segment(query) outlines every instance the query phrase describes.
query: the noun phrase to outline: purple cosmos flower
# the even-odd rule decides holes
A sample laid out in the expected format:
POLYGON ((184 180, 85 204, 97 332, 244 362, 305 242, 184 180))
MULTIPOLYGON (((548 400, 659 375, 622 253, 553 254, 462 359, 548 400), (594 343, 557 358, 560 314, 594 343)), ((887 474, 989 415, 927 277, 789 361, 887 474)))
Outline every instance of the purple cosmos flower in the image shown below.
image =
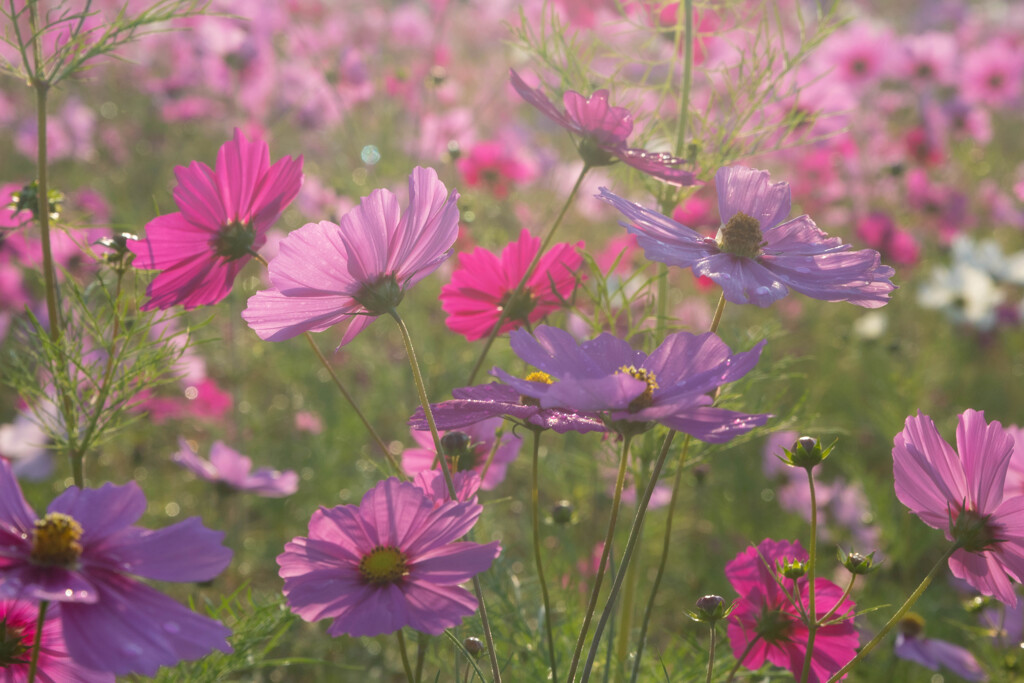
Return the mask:
POLYGON ((649 356, 633 349, 624 341, 606 332, 580 346, 569 333, 543 324, 532 335, 524 330, 513 331, 510 336, 512 347, 519 357, 548 376, 546 382, 518 379, 497 367, 491 372, 523 395, 538 400, 542 408, 559 408, 601 413, 611 422, 649 423, 657 422, 707 442, 722 443, 765 423, 769 415, 751 415, 713 407, 709 394, 723 384, 740 378, 756 365, 764 344, 763 339, 750 351, 735 354, 712 332, 697 336, 683 331, 670 336, 649 356))
POLYGON ((229 563, 233 552, 220 544, 225 534, 205 528, 197 516, 156 531, 132 525, 146 510, 146 498, 135 482, 120 487, 109 483, 98 489, 69 488, 50 503, 45 516, 39 519, 26 502, 8 464, 0 458, 0 597, 59 602, 62 626, 68 653, 76 663, 91 669, 125 675, 134 672, 152 677, 160 667, 206 656, 211 650, 232 651, 225 638, 231 633, 221 623, 197 614, 143 583, 131 578, 131 574, 154 580, 188 582, 207 581, 218 575, 229 563))
MULTIPOLYGON (((578 432, 607 431, 602 421, 596 414, 579 413, 558 408, 542 408, 536 400, 524 396, 511 386, 497 383, 491 383, 452 390, 453 399, 437 404, 430 404, 437 428, 446 430, 459 429, 492 417, 506 416, 542 429, 551 429, 560 434, 572 431, 578 432)), ((407 424, 415 430, 429 429, 422 408, 418 408, 407 424)))
POLYGON ((470 542, 455 542, 474 525, 483 507, 473 502, 445 502, 435 506, 435 501, 416 485, 390 477, 365 494, 360 504, 318 509, 311 518, 308 537, 295 537, 277 559, 289 607, 306 621, 334 618, 328 630, 329 635, 372 636, 391 633, 406 626, 436 636, 476 610, 477 600, 459 584, 488 569, 500 550, 498 542, 482 545, 470 542))
POLYGON ((242 316, 261 339, 272 341, 286 340, 307 331, 320 332, 346 320, 349 324, 339 346, 344 346, 375 319, 398 305, 407 289, 431 273, 449 256, 458 231, 457 191, 450 194, 433 169, 417 167, 409 177, 409 208, 403 217, 397 198, 388 190, 376 189, 341 219, 340 226, 327 221, 308 224, 292 232, 281 242, 279 254, 269 264, 269 273, 273 289, 259 292, 251 298, 242 316))
POLYGON ((233 489, 254 493, 266 497, 284 497, 295 493, 298 487, 298 475, 293 471, 282 472, 268 468, 260 468, 253 472, 251 459, 230 448, 220 441, 215 441, 211 447, 209 460, 201 458, 185 439, 179 438, 180 450, 173 455, 174 461, 207 481, 222 483, 233 489))
POLYGON ((722 226, 716 239, 709 238, 661 214, 619 197, 604 188, 598 196, 616 207, 630 222, 621 224, 631 233, 635 234, 648 259, 693 270, 696 275, 706 276, 722 287, 725 298, 734 303, 753 303, 763 308, 784 296, 792 289, 813 298, 828 301, 846 301, 869 309, 885 305, 894 286, 888 279, 895 273, 892 268, 881 264, 878 252, 871 250, 853 251, 838 238, 828 238, 806 214, 787 221, 791 206, 791 193, 788 183, 769 183, 769 172, 740 167, 724 167, 715 174, 722 226))
MULTIPOLYGON (((449 459, 453 472, 474 471, 483 478, 479 486, 485 490, 492 490, 504 480, 508 466, 518 455, 522 442, 520 437, 511 433, 497 434, 504 421, 498 417, 493 417, 479 422, 467 425, 458 430, 444 431, 440 433, 442 447, 449 459)), ((431 433, 427 430, 411 429, 410 434, 420 447, 405 448, 401 456, 402 468, 410 475, 432 469, 437 456, 431 433)))
POLYGON ((1004 496, 1004 484, 1014 445, 1013 439, 997 420, 986 424, 983 412, 967 410, 960 416, 956 436, 958 454, 939 434, 932 420, 921 413, 907 418, 904 430, 895 437, 893 451, 895 491, 900 501, 929 526, 944 530, 947 538, 960 546, 949 559, 949 567, 954 576, 964 580, 980 592, 1015 607, 1017 599, 1011 580, 1019 583, 1024 577, 1024 496, 1004 496))
POLYGON ((943 640, 923 637, 924 620, 914 613, 908 613, 899 624, 894 648, 894 652, 897 657, 914 662, 937 672, 941 666, 948 669, 958 676, 966 680, 976 682, 985 681, 989 678, 974 655, 964 648, 943 640))
POLYGON ((179 212, 159 216, 148 223, 146 240, 128 242, 128 247, 135 255, 133 266, 162 271, 149 286, 147 293, 151 298, 142 306, 142 310, 165 309, 181 303, 186 309, 217 303, 227 296, 237 274, 266 240, 266 232, 297 194, 302 181, 302 158, 284 157, 271 166, 268 145, 260 140, 248 141, 236 128, 233 139, 219 149, 215 170, 198 161, 174 170, 178 183, 173 193, 179 212))
POLYGON ((628 147, 626 141, 633 128, 632 115, 626 108, 610 106, 608 100, 609 92, 603 89, 596 91, 588 98, 574 91, 566 91, 563 97, 564 111, 558 109, 540 89, 529 87, 515 71, 511 69, 511 83, 521 97, 578 138, 578 148, 585 163, 591 166, 609 165, 616 158, 626 164, 654 177, 671 184, 681 186, 694 185, 695 179, 693 172, 680 168, 686 161, 665 153, 657 153, 628 147))
MULTIPOLYGON (((38 606, 30 602, 13 600, 0 600, 0 683, 24 683, 28 681, 31 653, 36 634, 38 618, 38 606)), ((46 614, 42 629, 36 675, 36 680, 42 683, 115 683, 114 674, 107 672, 96 672, 82 666, 70 659, 65 645, 57 606, 52 606, 46 614)))

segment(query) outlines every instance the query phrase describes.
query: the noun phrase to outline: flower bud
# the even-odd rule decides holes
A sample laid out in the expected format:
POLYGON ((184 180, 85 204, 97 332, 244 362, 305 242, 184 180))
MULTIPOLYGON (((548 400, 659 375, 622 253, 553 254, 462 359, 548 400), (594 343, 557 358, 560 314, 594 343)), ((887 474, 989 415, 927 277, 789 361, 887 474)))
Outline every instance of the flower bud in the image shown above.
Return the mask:
POLYGON ((468 637, 463 640, 463 645, 465 649, 472 657, 477 658, 482 654, 485 648, 483 643, 479 638, 473 637, 468 637))
POLYGON ((817 440, 807 435, 798 439, 794 444, 791 450, 784 449, 785 455, 783 461, 792 466, 802 468, 809 471, 822 462, 831 452, 834 446, 823 449, 817 440))
POLYGON ((734 605, 727 605, 725 599, 717 595, 705 595, 696 601, 697 612, 687 612, 691 619, 712 624, 726 617, 732 612, 734 605))
POLYGON ((795 559, 780 561, 779 568, 780 574, 786 578, 793 580, 797 580, 806 574, 806 563, 795 559))
POLYGON ((837 552, 838 560, 847 570, 856 575, 862 575, 870 573, 877 569, 880 565, 876 564, 873 559, 874 551, 866 556, 858 552, 852 551, 848 554, 840 547, 837 552))
POLYGON ((551 514, 554 523, 561 525, 569 524, 572 520, 574 509, 572 503, 567 500, 560 500, 553 506, 551 514))

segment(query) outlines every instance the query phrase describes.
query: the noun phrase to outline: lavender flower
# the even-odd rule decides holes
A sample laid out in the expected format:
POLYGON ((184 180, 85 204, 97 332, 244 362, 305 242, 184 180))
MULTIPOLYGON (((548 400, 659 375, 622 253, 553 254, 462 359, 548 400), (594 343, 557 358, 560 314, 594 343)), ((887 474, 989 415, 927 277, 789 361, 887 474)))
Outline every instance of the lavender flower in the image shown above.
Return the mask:
POLYGON ((172 456, 174 461, 207 481, 222 483, 230 488, 253 493, 266 497, 284 497, 295 493, 298 487, 298 475, 293 471, 282 472, 268 468, 260 468, 251 473, 252 460, 218 441, 214 442, 211 448, 209 460, 201 458, 185 439, 178 438, 180 450, 172 456))

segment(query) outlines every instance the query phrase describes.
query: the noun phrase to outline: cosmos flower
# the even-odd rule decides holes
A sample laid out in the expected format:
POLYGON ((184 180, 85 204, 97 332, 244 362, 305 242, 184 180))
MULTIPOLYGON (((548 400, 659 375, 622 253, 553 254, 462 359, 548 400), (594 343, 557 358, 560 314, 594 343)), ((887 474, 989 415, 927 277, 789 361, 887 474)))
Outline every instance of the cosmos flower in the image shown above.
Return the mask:
POLYGON ((652 152, 628 147, 626 142, 633 129, 632 115, 626 108, 612 106, 608 103, 609 91, 597 90, 588 98, 574 91, 566 91, 563 97, 564 111, 557 108, 541 90, 527 85, 515 71, 511 70, 511 83, 521 97, 575 136, 580 154, 588 166, 601 166, 611 164, 616 159, 647 174, 673 185, 686 186, 694 184, 695 178, 692 172, 679 168, 686 162, 669 154, 652 152))
POLYGON ((967 410, 960 416, 956 436, 958 454, 939 434, 930 417, 920 414, 906 418, 904 430, 895 437, 893 452, 895 491, 900 501, 929 526, 944 531, 947 538, 959 545, 948 561, 951 574, 966 581, 981 593, 991 596, 1010 606, 1018 604, 1012 581, 1020 583, 1024 574, 1024 495, 1004 495, 1004 485, 1015 442, 999 422, 986 423, 983 412, 967 410))
MULTIPOLYGON (((523 396, 513 387, 498 383, 483 384, 452 390, 453 399, 437 404, 430 404, 437 428, 446 430, 459 429, 493 417, 504 416, 519 420, 534 427, 553 430, 557 433, 607 431, 599 416, 555 408, 542 408, 536 400, 523 396)), ((428 426, 422 408, 418 408, 407 424, 415 430, 427 430, 428 426)))
POLYGON ((770 183, 768 172, 741 167, 724 167, 715 174, 722 225, 717 238, 709 238, 656 212, 620 198, 602 187, 599 197, 617 208, 630 222, 621 224, 636 235, 648 259, 693 270, 696 275, 706 276, 721 286, 726 300, 736 303, 752 303, 764 308, 786 295, 792 289, 811 297, 827 301, 846 301, 869 309, 885 305, 894 286, 888 279, 895 273, 892 268, 880 264, 879 252, 871 250, 850 251, 850 246, 821 232, 807 215, 785 221, 790 211, 791 195, 788 183, 770 183))
POLYGON ((670 335, 650 356, 632 349, 628 343, 608 333, 580 345, 569 333, 543 324, 532 334, 520 329, 511 333, 511 346, 520 358, 542 372, 521 380, 496 367, 492 373, 521 394, 537 400, 541 407, 600 413, 620 430, 626 428, 642 430, 656 422, 711 443, 722 443, 765 423, 769 415, 751 415, 713 407, 710 394, 723 384, 740 379, 756 365, 764 344, 763 340, 751 350, 734 354, 713 332, 698 335, 682 332, 670 335))
POLYGON ((534 178, 536 171, 526 160, 519 157, 513 147, 500 140, 479 141, 471 147, 467 154, 456 159, 456 166, 467 185, 474 187, 482 186, 487 189, 499 200, 507 197, 511 186, 527 182, 534 178))
POLYGON ((476 610, 477 600, 459 584, 488 569, 500 550, 497 541, 485 545, 469 542, 457 542, 475 523, 483 507, 473 502, 446 502, 439 505, 416 485, 389 477, 367 492, 360 504, 317 509, 309 524, 309 537, 295 537, 277 559, 289 608, 310 623, 327 617, 334 620, 328 630, 329 635, 372 636, 391 633, 406 626, 436 636, 476 610))
POLYGON ((535 322, 561 307, 574 291, 582 261, 581 249, 584 242, 556 244, 542 256, 519 296, 514 301, 511 296, 540 248, 540 238, 534 237, 524 227, 518 241, 507 244, 500 257, 480 247, 458 256, 459 266, 453 273, 451 281, 442 287, 440 297, 443 310, 448 314, 446 324, 452 331, 464 335, 469 342, 481 339, 490 333, 504 310, 508 309, 499 333, 507 332, 529 322, 535 322))
MULTIPOLYGON (((809 556, 799 543, 766 539, 754 547, 748 548, 725 566, 726 576, 740 597, 728 619, 728 635, 734 656, 742 659, 743 666, 753 670, 760 668, 766 660, 791 672, 797 681, 802 679, 809 630, 801 614, 809 603, 809 581, 805 576, 795 580, 782 576, 779 567, 781 563, 794 560, 805 563, 809 556)), ((822 683, 854 657, 859 643, 859 637, 853 622, 855 604, 840 587, 818 576, 815 580, 815 619, 822 619, 841 600, 829 621, 816 631, 808 683, 822 683)))
POLYGON ((974 682, 986 681, 988 677, 974 655, 964 648, 944 640, 923 636, 924 620, 914 613, 908 613, 899 623, 894 649, 894 653, 897 657, 914 662, 934 671, 938 671, 940 666, 948 669, 963 679, 974 682))
POLYGON ((123 676, 133 672, 152 677, 160 667, 203 657, 213 650, 232 651, 225 639, 231 632, 218 622, 196 613, 129 575, 164 581, 197 582, 213 579, 229 564, 233 552, 221 544, 224 534, 204 528, 198 516, 156 531, 133 525, 146 509, 146 498, 135 482, 120 487, 109 483, 97 489, 70 488, 53 500, 41 519, 30 509, 7 463, 0 458, 0 598, 60 602, 60 618, 68 653, 78 665, 123 676))
POLYGON ((178 184, 172 193, 180 211, 159 216, 148 223, 146 239, 128 242, 128 248, 136 255, 133 264, 136 268, 162 271, 149 285, 146 293, 151 298, 141 306, 143 310, 164 309, 180 304, 188 309, 217 303, 227 296, 238 273, 266 240, 266 232, 297 194, 302 180, 302 156, 294 160, 288 155, 271 165, 268 145, 261 140, 248 141, 237 128, 233 138, 219 149, 215 170, 198 161, 175 169, 178 184))
MULTIPOLYGON (((23 683, 28 681, 31 653, 37 629, 38 607, 31 602, 12 600, 0 600, 0 683, 23 683)), ((53 606, 47 613, 43 625, 35 680, 41 683, 114 683, 115 677, 112 673, 92 671, 78 664, 69 658, 64 642, 60 620, 56 616, 60 608, 53 606)))
POLYGON ((398 305, 406 290, 434 271, 450 254, 459 229, 458 192, 449 193, 433 169, 416 167, 409 178, 409 206, 403 217, 396 197, 388 190, 378 189, 362 199, 360 205, 342 217, 340 225, 325 221, 305 225, 282 240, 279 253, 268 265, 272 288, 252 296, 242 316, 262 340, 283 341, 308 331, 319 332, 346 321, 348 326, 339 346, 347 344, 375 319, 398 305))
MULTIPOLYGON (((509 431, 498 432, 504 421, 496 416, 482 421, 464 426, 458 430, 444 431, 440 433, 442 448, 451 461, 453 472, 474 471, 482 477, 480 487, 486 490, 492 490, 504 480, 508 465, 517 458, 523 439, 509 431)), ((402 469, 408 474, 415 475, 422 471, 432 469, 437 456, 431 432, 413 429, 409 432, 420 447, 405 448, 401 456, 402 469)))
POLYGON ((260 468, 253 472, 251 459, 230 448, 220 441, 215 441, 211 447, 209 460, 201 458, 185 439, 179 438, 179 451, 173 455, 173 460, 207 481, 222 483, 232 489, 253 493, 266 497, 284 497, 295 493, 298 487, 298 475, 293 471, 282 472, 268 468, 260 468))

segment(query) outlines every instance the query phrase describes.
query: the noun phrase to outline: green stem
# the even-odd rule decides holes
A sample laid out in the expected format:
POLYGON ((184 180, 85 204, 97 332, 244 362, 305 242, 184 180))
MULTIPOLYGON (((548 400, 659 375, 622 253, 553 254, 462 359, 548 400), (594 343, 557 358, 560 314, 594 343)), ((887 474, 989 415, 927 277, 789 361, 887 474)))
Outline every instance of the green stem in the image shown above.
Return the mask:
POLYGON ((826 624, 842 603, 849 595, 855 582, 857 575, 852 573, 850 579, 843 593, 836 602, 821 618, 817 619, 817 624, 819 627, 826 624))
POLYGON ((682 157, 684 152, 688 121, 689 104, 692 82, 693 52, 693 0, 684 0, 685 26, 685 34, 683 40, 683 80, 680 94, 679 107, 679 119, 676 133, 675 156, 682 157))
POLYGON ((857 653, 854 658, 829 678, 827 683, 833 683, 839 680, 862 659, 873 650, 876 645, 886 636, 891 629, 895 627, 921 596, 946 563, 952 554, 959 548, 959 544, 953 544, 933 567, 915 590, 875 637, 857 653))
POLYGON ((49 603, 45 600, 40 602, 39 606, 35 632, 32 646, 30 663, 28 672, 27 683, 33 683, 36 676, 41 646, 41 641, 43 629, 45 621, 45 614, 49 603))
POLYGON ((534 440, 532 467, 531 497, 533 532, 533 547, 539 582, 541 590, 544 610, 546 638, 548 647, 552 681, 558 681, 550 602, 549 595, 544 574, 540 539, 539 502, 539 450, 541 429, 533 428, 534 440))
POLYGON ((816 546, 817 518, 816 494, 813 476, 813 468, 806 468, 808 478, 810 495, 810 523, 809 556, 806 574, 808 582, 808 612, 805 619, 808 630, 808 640, 800 683, 807 683, 810 671, 816 633, 819 623, 816 616, 815 597, 816 546))
MULTIPOLYGON (((392 309, 387 312, 396 322, 401 332, 421 405, 424 411, 437 453, 443 453, 443 449, 427 395, 422 375, 408 329, 396 310, 392 309)), ((482 589, 478 576, 474 576, 472 580, 481 618, 481 622, 490 661, 494 683, 501 683, 501 677, 482 589)), ((449 492, 453 500, 457 500, 457 495, 447 458, 440 457, 441 469, 449 492)))
POLYGON ((422 679, 422 674, 424 666, 428 642, 428 635, 422 632, 418 632, 417 637, 417 652, 415 674, 415 679, 416 683, 420 683, 422 679))
POLYGON ((599 621, 583 672, 582 681, 588 680, 597 651, 598 645, 603 631, 613 611, 615 599, 631 564, 631 558, 640 536, 647 509, 657 483, 676 431, 671 429, 666 436, 654 465, 650 478, 642 499, 638 502, 638 506, 621 561, 616 573, 606 604, 599 621))
MULTIPOLYGON (((574 651, 566 683, 573 683, 586 638, 587 633, 595 611, 613 540, 625 476, 630 444, 633 436, 628 433, 623 436, 623 442, 611 510, 608 529, 588 605, 574 651)), ((591 650, 591 654, 597 648, 599 638, 595 638, 591 650)), ((606 611, 610 611, 611 598, 606 606, 606 611)))
POLYGON ((397 637, 402 662, 406 675, 408 683, 415 683, 412 670, 408 656, 406 644, 402 630, 400 629, 395 632, 397 637))
MULTIPOLYGON (((590 167, 585 163, 574 185, 554 222, 543 239, 541 245, 508 300, 509 302, 516 301, 521 295, 545 251, 550 244, 557 229, 560 225, 581 185, 590 167)), ((508 314, 510 306, 504 306, 501 311, 498 319, 491 331, 479 356, 468 378, 467 385, 472 385, 508 314)))
POLYGON ((707 668, 706 683, 711 683, 714 666, 716 651, 716 645, 717 635, 716 624, 712 623, 710 627, 710 637, 708 663, 707 668))

